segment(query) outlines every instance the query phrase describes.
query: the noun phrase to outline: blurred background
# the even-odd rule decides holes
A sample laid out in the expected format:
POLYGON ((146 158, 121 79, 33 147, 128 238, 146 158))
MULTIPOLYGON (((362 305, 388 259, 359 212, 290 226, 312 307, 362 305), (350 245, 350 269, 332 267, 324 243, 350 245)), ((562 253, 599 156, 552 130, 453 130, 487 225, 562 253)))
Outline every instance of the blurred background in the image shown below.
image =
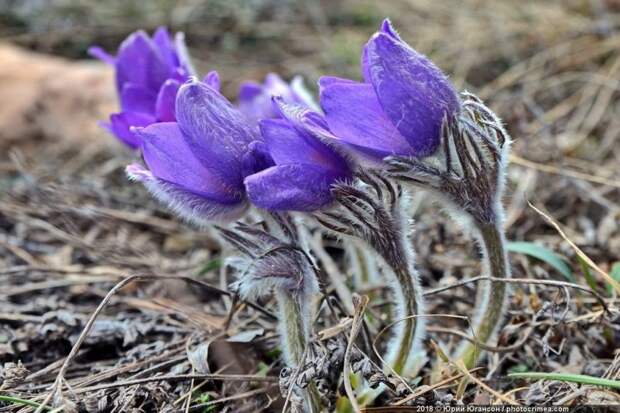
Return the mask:
MULTIPOLYGON (((612 157, 618 132, 617 88, 620 39, 618 32, 620 4, 617 0, 550 0, 546 1, 482 0, 396 0, 383 2, 360 0, 180 0, 156 0, 147 2, 135 0, 1 0, 0 5, 0 40, 30 50, 75 61, 87 59, 87 47, 95 43, 113 52, 126 35, 139 28, 152 32, 158 25, 165 25, 176 31, 184 31, 196 64, 203 73, 215 69, 222 74, 224 92, 233 99, 243 79, 261 79, 272 70, 287 78, 301 73, 313 89, 319 76, 325 74, 359 78, 359 50, 384 17, 390 17, 404 38, 415 48, 428 55, 449 74, 458 88, 471 90, 490 102, 508 124, 520 147, 535 144, 528 154, 539 161, 562 158, 577 167, 588 167, 582 161, 612 157)), ((10 54, 7 50, 0 79, 0 91, 15 88, 15 77, 33 80, 44 69, 33 63, 6 67, 10 54)), ((96 99, 92 91, 78 87, 99 87, 66 79, 66 93, 79 93, 86 99, 96 99)), ((2 96, 6 112, 7 100, 2 96)))
MULTIPOLYGON (((564 228, 567 236, 603 269, 620 280, 620 0, 389 0, 174 0, 0 0, 0 270, 0 285, 9 299, 0 300, 0 314, 29 314, 0 324, 0 361, 23 360, 36 370, 67 354, 69 344, 106 291, 121 275, 139 271, 173 274, 215 274, 209 280, 225 288, 226 280, 216 275, 219 267, 217 245, 203 233, 184 226, 153 202, 141 186, 128 183, 122 169, 134 156, 96 125, 117 107, 111 68, 86 56, 87 48, 94 43, 113 53, 128 33, 141 28, 151 32, 160 24, 184 33, 200 73, 218 69, 223 82, 223 92, 234 101, 241 80, 261 81, 268 72, 276 72, 286 79, 301 73, 312 90, 321 74, 360 79, 360 49, 385 17, 390 17, 404 40, 436 62, 459 88, 477 93, 504 121, 514 140, 506 199, 508 239, 541 244, 561 258, 564 267, 513 253, 514 276, 578 280, 606 293, 605 284, 584 269, 572 248, 526 202, 548 211, 564 228), (48 312, 70 309, 75 319, 63 318, 48 312), (55 325, 42 332, 28 325, 55 325), (45 290, 53 282, 68 289, 45 290), (104 282, 88 288, 82 284, 104 282)), ((475 249, 454 225, 442 218, 438 209, 418 198, 420 205, 414 240, 425 285, 429 287, 479 273, 475 249)), ((227 312, 212 300, 209 314, 195 312, 196 301, 184 293, 168 293, 175 301, 152 297, 169 292, 147 288, 107 314, 115 322, 129 320, 140 329, 128 339, 115 323, 109 333, 93 334, 93 342, 121 341, 124 347, 153 342, 152 331, 137 322, 156 313, 159 327, 168 320, 171 309, 184 312, 192 324, 181 333, 176 321, 166 328, 185 339, 199 324, 204 331, 220 331, 227 312), (124 312, 128 307, 145 313, 124 312)), ((552 355, 541 368, 540 348, 525 346, 518 362, 533 368, 550 369, 571 364, 574 371, 601 375, 601 369, 588 371, 588 360, 610 360, 620 338, 618 329, 605 335, 594 326, 573 324, 560 334, 540 332, 545 344, 557 348, 568 335, 571 350, 552 355)), ((526 287, 513 297, 518 307, 540 308, 542 300, 533 288, 526 287)), ((462 300, 433 300, 434 312, 450 311, 441 305, 465 305, 474 292, 463 288, 462 300)), ((348 271, 336 248, 330 250, 344 273, 348 271)), ((235 358, 238 349, 219 358, 235 358)))

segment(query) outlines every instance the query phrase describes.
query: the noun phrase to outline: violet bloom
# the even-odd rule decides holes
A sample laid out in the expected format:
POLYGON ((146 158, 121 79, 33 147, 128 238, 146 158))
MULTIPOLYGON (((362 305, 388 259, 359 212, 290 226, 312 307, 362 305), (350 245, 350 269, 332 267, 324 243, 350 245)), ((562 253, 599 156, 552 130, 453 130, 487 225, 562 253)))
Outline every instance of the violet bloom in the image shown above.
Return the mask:
POLYGON ((169 122, 175 120, 175 97, 180 86, 193 73, 184 42, 183 33, 177 33, 174 43, 166 28, 160 27, 151 38, 143 31, 135 32, 125 39, 120 46, 116 57, 110 55, 98 47, 91 47, 88 53, 115 67, 116 87, 120 102, 121 111, 110 116, 110 122, 101 124, 124 143, 135 150, 140 146, 139 136, 132 128, 145 126, 158 122, 169 122))
POLYGON ((279 117, 279 113, 272 100, 272 97, 277 96, 281 97, 286 103, 301 105, 318 111, 318 106, 304 85, 302 77, 297 76, 288 84, 276 74, 271 73, 266 76, 264 83, 260 84, 252 81, 243 82, 240 87, 238 103, 239 109, 251 119, 257 121, 261 119, 275 118, 279 117))
POLYGON ((433 154, 439 146, 441 127, 444 118, 459 111, 460 105, 458 96, 446 76, 427 58, 414 50, 401 39, 386 18, 379 32, 375 33, 364 47, 361 63, 364 83, 333 77, 323 77, 319 80, 321 105, 330 129, 336 138, 366 158, 377 162, 389 155, 424 157, 433 154))
POLYGON ((258 132, 232 104, 216 90, 205 83, 194 80, 181 86, 176 100, 177 122, 156 123, 137 131, 140 138, 144 161, 148 169, 136 164, 127 167, 128 177, 142 182, 153 195, 179 215, 191 222, 201 224, 215 220, 224 221, 238 218, 248 206, 243 179, 247 176, 273 164, 268 155, 261 151, 258 132))
POLYGON ((303 112, 312 112, 299 106, 285 104, 282 98, 274 98, 284 119, 265 119, 260 122, 260 128, 263 140, 275 165, 245 178, 245 183, 249 199, 258 207, 273 211, 312 211, 325 207, 333 201, 331 188, 334 183, 351 179, 351 171, 347 160, 333 148, 322 141, 314 128, 306 128, 298 119, 304 118, 303 112))

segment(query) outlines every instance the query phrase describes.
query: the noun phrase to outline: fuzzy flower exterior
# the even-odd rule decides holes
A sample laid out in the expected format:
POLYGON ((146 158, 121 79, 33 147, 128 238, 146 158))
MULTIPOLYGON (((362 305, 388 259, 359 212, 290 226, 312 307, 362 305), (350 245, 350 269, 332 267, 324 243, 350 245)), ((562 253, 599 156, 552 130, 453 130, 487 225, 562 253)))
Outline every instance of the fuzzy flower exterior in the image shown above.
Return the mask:
POLYGON ((116 87, 120 103, 121 111, 110 116, 109 122, 102 122, 102 126, 129 147, 136 149, 140 147, 140 138, 134 128, 147 126, 157 122, 170 122, 176 120, 175 107, 176 95, 180 87, 193 73, 184 42, 183 33, 177 33, 174 42, 165 28, 161 27, 150 37, 143 31, 136 31, 123 41, 115 57, 108 54, 99 47, 91 47, 88 53, 115 67, 116 87))
POLYGON ((244 184, 244 177, 274 164, 260 142, 258 132, 236 108, 214 88, 203 82, 193 80, 181 86, 176 100, 177 122, 156 123, 138 130, 144 162, 147 168, 135 163, 127 167, 129 178, 141 181, 155 197, 183 218, 199 225, 214 221, 226 221, 236 219, 244 212, 248 205, 244 184))
POLYGON ((439 146, 441 127, 444 118, 460 111, 460 105, 458 96, 445 74, 428 59, 413 49, 400 38, 386 18, 379 32, 375 33, 364 47, 361 60, 363 83, 334 77, 323 77, 319 80, 321 105, 329 128, 337 139, 367 160, 378 161, 390 155, 424 157, 433 154, 439 146))
POLYGON ((271 73, 266 76, 264 83, 260 84, 252 81, 246 81, 242 83, 239 90, 238 105, 240 110, 249 118, 256 121, 263 119, 275 118, 279 118, 279 110, 273 105, 272 97, 276 96, 280 97, 287 103, 292 104, 296 104, 316 110, 319 108, 311 95, 304 85, 302 77, 296 76, 289 85, 281 77, 273 73, 271 73))
POLYGON ((299 106, 285 104, 282 98, 273 98, 281 114, 281 119, 265 119, 260 122, 260 129, 263 140, 275 165, 260 172, 249 176, 244 180, 249 198, 258 207, 272 211, 313 211, 327 206, 334 200, 330 189, 335 182, 350 180, 352 175, 348 160, 335 149, 324 142, 315 129, 306 127, 299 120, 304 114, 315 113, 299 106))

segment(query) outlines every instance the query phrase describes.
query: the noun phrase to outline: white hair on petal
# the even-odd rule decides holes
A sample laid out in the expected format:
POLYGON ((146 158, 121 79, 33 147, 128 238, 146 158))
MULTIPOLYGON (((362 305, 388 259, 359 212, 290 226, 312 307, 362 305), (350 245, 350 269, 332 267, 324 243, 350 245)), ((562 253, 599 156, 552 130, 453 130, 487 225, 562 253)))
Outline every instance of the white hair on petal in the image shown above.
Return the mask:
POLYGON ((305 85, 304 79, 301 75, 297 75, 291 80, 290 86, 292 90, 310 109, 320 113, 322 112, 320 107, 310 92, 305 85))
POLYGON ((185 190, 179 186, 160 179, 156 177, 148 170, 137 164, 132 164, 126 167, 127 176, 132 181, 140 181, 156 199, 167 207, 176 215, 180 217, 187 222, 196 226, 202 229, 214 223, 223 222, 229 222, 238 218, 247 210, 248 206, 247 202, 243 201, 232 205, 219 203, 216 201, 210 200, 185 190))

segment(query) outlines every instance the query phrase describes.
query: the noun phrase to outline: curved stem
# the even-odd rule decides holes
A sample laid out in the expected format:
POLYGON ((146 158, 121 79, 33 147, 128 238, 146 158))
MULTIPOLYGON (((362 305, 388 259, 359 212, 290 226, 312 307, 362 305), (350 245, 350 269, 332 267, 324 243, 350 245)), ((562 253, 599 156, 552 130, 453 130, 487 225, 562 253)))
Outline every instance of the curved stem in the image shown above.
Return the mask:
POLYGON ((396 321, 403 320, 396 324, 392 340, 388 344, 388 353, 385 359, 389 365, 397 374, 406 376, 415 375, 420 366, 423 356, 421 348, 425 333, 425 322, 423 318, 415 318, 410 316, 424 313, 425 307, 417 271, 414 266, 414 254, 409 244, 410 240, 405 234, 400 234, 399 245, 395 248, 384 252, 383 257, 388 267, 390 287, 394 295, 396 306, 392 319, 396 321))
MULTIPOLYGON (((402 227, 390 229, 395 233, 399 234, 394 243, 381 251, 377 248, 374 248, 384 265, 384 271, 394 298, 396 307, 392 314, 392 322, 398 322, 394 325, 392 337, 387 345, 388 352, 384 359, 388 366, 396 374, 407 377, 415 377, 426 359, 422 344, 426 331, 426 325, 424 317, 409 317, 413 315, 419 315, 425 313, 425 303, 419 281, 419 276, 415 266, 415 256, 408 236, 402 231, 402 227)), ((359 397, 360 404, 365 405, 370 404, 384 389, 380 385, 377 389, 367 389, 359 397)))
POLYGON ((384 275, 387 280, 393 296, 395 308, 392 314, 392 322, 398 322, 394 326, 391 340, 387 343, 387 353, 384 360, 395 373, 405 376, 414 376, 421 365, 424 355, 421 344, 425 334, 425 322, 424 318, 409 316, 424 314, 425 308, 418 272, 415 267, 415 255, 409 235, 409 221, 406 217, 406 203, 401 199, 393 206, 390 220, 383 220, 375 236, 365 240, 374 250, 382 263, 384 275))
MULTIPOLYGON (((283 353, 287 365, 295 369, 302 368, 306 351, 308 345, 309 331, 309 315, 308 308, 311 304, 310 297, 303 297, 303 295, 291 294, 284 291, 278 291, 276 295, 280 316, 279 318, 281 339, 283 344, 283 353)), ((308 411, 313 413, 321 411, 321 405, 320 396, 314 383, 309 383, 305 398, 308 411)))
MULTIPOLYGON (((507 283, 496 281, 490 282, 486 281, 479 286, 478 298, 476 301, 477 311, 471 324, 477 340, 488 344, 497 335, 507 304, 507 283)), ((480 248, 483 254, 484 266, 484 271, 487 276, 502 279, 511 277, 503 231, 500 224, 483 223, 477 226, 480 248)), ((482 351, 472 343, 466 342, 456 352, 456 358, 462 358, 467 368, 473 368, 482 351)))
POLYGON ((286 364, 292 367, 297 367, 303 363, 304 354, 307 344, 308 329, 306 325, 305 313, 303 308, 304 304, 292 294, 282 291, 277 291, 277 301, 280 314, 280 332, 283 343, 283 354, 285 358, 286 364))
POLYGON ((353 276, 354 287, 359 290, 380 284, 378 273, 378 269, 374 257, 364 252, 364 246, 357 242, 344 244, 344 249, 347 261, 351 267, 353 276))
MULTIPOLYGON (((273 287, 278 307, 278 326, 283 357, 286 365, 292 369, 298 374, 304 366, 311 336, 311 321, 313 310, 313 294, 316 289, 316 275, 312 268, 302 264, 297 270, 302 272, 300 282, 296 282, 296 285, 281 285, 276 283, 273 287)), ((301 240, 298 234, 300 230, 290 216, 282 215, 277 216, 261 211, 270 235, 283 243, 282 248, 292 248, 285 243, 300 245, 296 249, 303 252, 305 259, 309 259, 307 240, 303 239, 306 234, 302 233, 301 240)), ((315 383, 311 381, 303 392, 304 410, 313 413, 321 413, 321 398, 315 383)), ((289 271, 295 271, 295 268, 285 268, 280 271, 280 276, 289 271)), ((296 278, 284 276, 283 279, 296 278)), ((290 384, 295 387, 295 382, 290 384)), ((255 287, 260 288, 259 284, 255 287)))

